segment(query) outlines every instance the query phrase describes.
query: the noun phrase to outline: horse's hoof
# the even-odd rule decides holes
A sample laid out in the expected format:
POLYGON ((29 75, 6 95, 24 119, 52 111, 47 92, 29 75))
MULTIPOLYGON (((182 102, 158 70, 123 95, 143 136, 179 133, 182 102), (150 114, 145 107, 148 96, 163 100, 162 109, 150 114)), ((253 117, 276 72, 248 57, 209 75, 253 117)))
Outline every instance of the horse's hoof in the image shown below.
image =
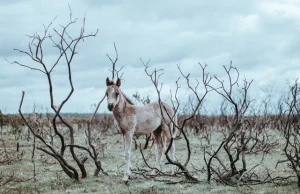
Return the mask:
POLYGON ((124 184, 128 184, 128 179, 130 178, 126 176, 126 178, 125 176, 122 180, 124 184))

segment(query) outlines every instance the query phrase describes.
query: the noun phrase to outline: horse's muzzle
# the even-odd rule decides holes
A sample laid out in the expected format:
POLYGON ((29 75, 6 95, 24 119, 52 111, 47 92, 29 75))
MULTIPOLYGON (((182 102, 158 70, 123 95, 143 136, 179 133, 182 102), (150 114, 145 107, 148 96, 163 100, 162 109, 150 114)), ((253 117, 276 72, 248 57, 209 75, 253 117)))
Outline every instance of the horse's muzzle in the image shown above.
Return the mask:
POLYGON ((112 111, 114 106, 112 105, 114 104, 108 104, 108 110, 111 111, 112 111))

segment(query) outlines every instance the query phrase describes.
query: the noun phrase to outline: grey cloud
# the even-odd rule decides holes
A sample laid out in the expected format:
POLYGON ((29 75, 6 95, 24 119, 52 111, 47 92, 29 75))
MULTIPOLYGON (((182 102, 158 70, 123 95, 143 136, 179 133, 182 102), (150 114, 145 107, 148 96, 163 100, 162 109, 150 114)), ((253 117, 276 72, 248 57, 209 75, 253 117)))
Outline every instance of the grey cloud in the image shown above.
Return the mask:
MULTIPOLYGON (((207 70, 213 75, 224 76, 222 65, 228 65, 232 59, 234 66, 238 67, 242 78, 254 79, 251 96, 255 97, 262 86, 275 85, 277 94, 284 88, 287 79, 292 80, 300 75, 296 70, 300 61, 298 56, 299 46, 299 25, 297 12, 286 10, 300 7, 296 2, 285 7, 285 2, 262 1, 246 1, 230 0, 225 2, 215 1, 191 1, 184 3, 180 1, 126 1, 122 0, 102 2, 90 0, 86 1, 71 1, 73 17, 79 17, 78 21, 70 30, 70 34, 76 34, 80 29, 83 15, 87 12, 86 23, 86 32, 89 33, 99 29, 97 36, 87 39, 79 44, 72 66, 75 89, 74 95, 66 105, 64 112, 76 111, 85 112, 90 112, 90 104, 97 102, 105 92, 105 78, 110 76, 111 64, 105 54, 108 53, 113 59, 114 53, 113 42, 116 42, 119 54, 118 67, 124 65, 122 89, 129 96, 138 91, 143 95, 149 95, 153 100, 157 99, 153 85, 145 73, 139 57, 146 61, 151 57, 151 68, 164 68, 165 72, 161 80, 164 84, 163 99, 167 99, 169 89, 174 87, 174 83, 180 75, 176 65, 181 64, 182 70, 186 73, 191 72, 191 79, 199 78, 201 71, 197 63, 208 64, 207 70)), ((13 52, 13 48, 27 49, 29 39, 24 34, 43 33, 42 22, 46 25, 58 14, 58 18, 53 22, 53 27, 59 28, 59 24, 63 24, 69 21, 68 3, 56 0, 52 2, 48 1, 29 0, 27 1, 13 1, 6 3, 1 2, 0 10, 2 14, 0 32, 0 55, 3 59, 0 63, 1 67, 0 76, 1 109, 5 109, 9 112, 16 112, 21 90, 26 90, 26 106, 30 106, 34 102, 45 104, 49 103, 47 95, 48 87, 46 78, 38 72, 32 72, 16 65, 10 65, 4 59, 16 60, 34 67, 40 67, 18 52, 13 52)), ((53 73, 53 81, 57 103, 69 90, 66 65, 62 60, 53 73)), ((49 67, 56 60, 58 52, 49 41, 44 45, 45 61, 49 67)), ((212 92, 207 99, 207 109, 215 110, 220 99, 212 92)), ((180 80, 182 87, 179 96, 184 101, 188 91, 184 79, 180 80)), ((106 111, 104 103, 100 111, 106 111)))

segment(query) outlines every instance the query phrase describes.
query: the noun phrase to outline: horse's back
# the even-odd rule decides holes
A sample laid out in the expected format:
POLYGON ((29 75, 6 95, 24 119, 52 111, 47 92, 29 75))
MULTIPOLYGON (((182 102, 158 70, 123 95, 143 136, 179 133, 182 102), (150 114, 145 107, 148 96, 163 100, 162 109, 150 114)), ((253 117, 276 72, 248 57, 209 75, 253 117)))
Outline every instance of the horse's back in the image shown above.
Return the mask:
POLYGON ((164 120, 165 119, 169 120, 169 115, 171 118, 174 114, 173 108, 168 105, 167 103, 163 102, 161 104, 158 102, 153 102, 146 105, 140 107, 146 111, 152 111, 155 115, 160 117, 160 118, 162 117, 161 113, 163 113, 164 120), (166 113, 167 111, 167 115, 166 113))
POLYGON ((137 120, 137 128, 136 130, 141 132, 143 131, 147 132, 155 130, 161 125, 165 122, 169 123, 170 121, 170 117, 173 117, 174 112, 172 108, 167 104, 165 103, 159 104, 159 102, 155 102, 142 106, 135 106, 135 116, 137 120), (162 113, 164 114, 162 116, 161 112, 162 113))

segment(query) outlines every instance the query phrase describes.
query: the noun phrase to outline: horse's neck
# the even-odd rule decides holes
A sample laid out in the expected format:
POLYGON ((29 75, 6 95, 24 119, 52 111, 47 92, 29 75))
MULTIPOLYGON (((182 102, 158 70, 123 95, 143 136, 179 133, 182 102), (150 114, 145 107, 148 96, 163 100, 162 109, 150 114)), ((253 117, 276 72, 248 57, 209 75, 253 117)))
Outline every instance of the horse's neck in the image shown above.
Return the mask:
POLYGON ((125 99, 123 95, 120 92, 120 97, 119 101, 113 111, 114 116, 117 121, 119 122, 122 118, 124 115, 126 111, 126 109, 128 105, 128 104, 125 99))

